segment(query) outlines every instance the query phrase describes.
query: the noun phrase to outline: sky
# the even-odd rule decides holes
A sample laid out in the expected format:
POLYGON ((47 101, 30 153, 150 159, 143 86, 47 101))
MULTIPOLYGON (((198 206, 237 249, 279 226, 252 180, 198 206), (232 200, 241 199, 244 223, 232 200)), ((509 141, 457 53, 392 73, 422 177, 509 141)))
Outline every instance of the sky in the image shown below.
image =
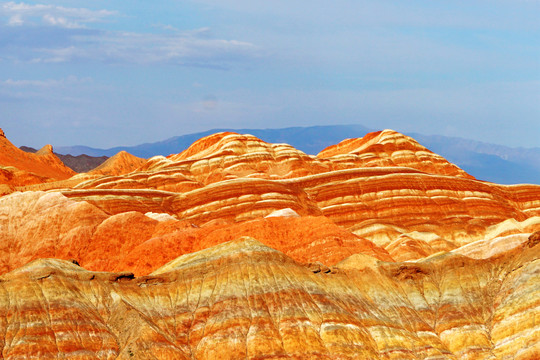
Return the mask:
POLYGON ((159 141, 170 137, 217 128, 271 128, 339 124, 360 124, 370 128, 461 137, 515 147, 540 147, 540 0, 439 1, 395 0, 287 0, 260 1, 248 0, 163 0, 157 1, 129 0, 60 1, 0 1, 0 126, 14 144, 40 147, 49 143, 57 146, 82 145, 103 148, 159 141))

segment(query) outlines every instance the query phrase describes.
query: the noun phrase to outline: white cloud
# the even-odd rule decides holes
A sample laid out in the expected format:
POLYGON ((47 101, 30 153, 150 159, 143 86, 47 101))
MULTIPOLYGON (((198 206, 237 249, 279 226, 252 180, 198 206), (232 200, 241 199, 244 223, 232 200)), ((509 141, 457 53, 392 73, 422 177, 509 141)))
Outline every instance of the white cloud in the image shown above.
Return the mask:
POLYGON ((70 21, 67 18, 59 16, 55 16, 48 14, 47 14, 43 16, 43 21, 53 26, 57 26, 69 28, 74 28, 81 27, 76 22, 70 21))
POLYGON ((7 25, 18 26, 29 23, 35 23, 69 28, 82 27, 87 23, 91 23, 103 21, 106 18, 116 14, 116 12, 107 10, 93 10, 85 8, 70 8, 59 6, 51 5, 19 3, 11 2, 7 2, 0 5, 0 16, 8 17, 7 25))
POLYGON ((0 82, 0 84, 7 87, 16 88, 30 87, 35 88, 47 88, 63 86, 68 85, 73 85, 92 82, 92 78, 79 78, 75 76, 68 76, 67 78, 57 79, 35 80, 20 80, 8 79, 0 82))
POLYGON ((90 35, 75 35, 72 44, 64 47, 34 49, 39 55, 33 58, 32 62, 57 63, 75 61, 96 61, 108 63, 130 63, 143 65, 156 64, 189 65, 193 66, 226 67, 234 62, 257 57, 261 55, 261 50, 253 44, 241 41, 209 38, 199 31, 170 34, 151 34, 127 32, 102 32, 90 35))
POLYGON ((21 15, 14 15, 10 17, 8 21, 8 25, 13 26, 19 26, 23 25, 24 22, 21 15))
POLYGON ((213 36, 209 27, 196 28, 192 30, 181 30, 172 26, 159 24, 154 26, 167 31, 163 33, 154 33, 100 30, 91 28, 90 23, 101 22, 118 13, 110 10, 92 10, 85 8, 70 8, 52 5, 19 3, 11 2, 0 3, 0 19, 5 18, 4 24, 0 23, 0 39, 3 31, 6 40, 3 45, 0 41, 0 54, 3 46, 9 47, 7 59, 29 63, 56 63, 81 62, 126 63, 142 65, 157 64, 165 64, 222 68, 227 68, 233 63, 260 56, 261 50, 251 43, 232 39, 220 39, 213 36))

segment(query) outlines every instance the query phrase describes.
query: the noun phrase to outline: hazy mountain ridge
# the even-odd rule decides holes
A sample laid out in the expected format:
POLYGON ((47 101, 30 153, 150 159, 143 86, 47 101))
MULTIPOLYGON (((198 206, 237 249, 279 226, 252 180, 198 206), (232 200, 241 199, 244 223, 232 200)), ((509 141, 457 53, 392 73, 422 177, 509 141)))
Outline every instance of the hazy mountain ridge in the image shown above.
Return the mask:
MULTIPOLYGON (((425 135, 413 133, 407 133, 429 149, 441 155, 479 179, 503 184, 524 183, 540 184, 540 148, 514 148, 467 139, 437 135, 425 135)), ((179 152, 187 148, 195 141, 210 134, 222 131, 235 131, 241 133, 249 133, 265 141, 273 143, 287 143, 309 154, 316 154, 325 148, 346 138, 362 137, 369 132, 373 130, 360 125, 331 125, 327 126, 295 127, 276 129, 215 129, 202 132, 173 137, 159 142, 142 144, 135 146, 123 146, 106 149, 93 148, 84 146, 56 147, 56 152, 64 154, 70 154, 74 156, 85 154, 91 156, 113 156, 122 150, 139 157, 147 158, 157 155, 167 155, 179 152)))
POLYGON ((445 157, 479 179, 503 184, 522 183, 529 183, 540 184, 540 148, 515 148, 455 137, 448 137, 437 135, 425 135, 413 133, 408 134, 433 151, 445 157))

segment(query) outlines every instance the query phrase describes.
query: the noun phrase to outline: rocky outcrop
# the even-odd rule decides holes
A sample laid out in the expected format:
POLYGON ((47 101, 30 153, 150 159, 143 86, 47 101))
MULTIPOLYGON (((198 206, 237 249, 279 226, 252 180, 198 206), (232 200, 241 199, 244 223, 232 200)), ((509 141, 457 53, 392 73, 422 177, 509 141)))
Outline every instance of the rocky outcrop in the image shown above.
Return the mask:
POLYGON ((137 277, 125 272, 105 273, 88 271, 69 261, 40 259, 0 277, 0 344, 4 358, 37 358, 76 357, 82 359, 244 359, 292 358, 305 359, 407 359, 431 358, 448 359, 493 358, 535 359, 539 357, 538 336, 539 326, 535 320, 540 279, 538 275, 538 246, 505 253, 496 258, 477 260, 457 255, 442 254, 417 263, 375 263, 355 269, 355 261, 326 271, 315 271, 251 238, 240 239, 178 258, 147 276, 137 277))
POLYGON ((12 144, 6 137, 3 131, 0 130, 0 183, 9 186, 13 189, 19 186, 28 185, 57 180, 63 180, 72 176, 76 173, 64 165, 53 152, 51 145, 47 145, 34 154, 25 152, 12 144))
MULTIPOLYGON (((83 154, 76 156, 54 153, 67 167, 78 173, 84 173, 92 170, 99 166, 110 157, 104 156, 96 157, 90 156, 83 154)), ((22 146, 18 148, 26 152, 34 153, 39 151, 31 147, 26 146, 22 146)))

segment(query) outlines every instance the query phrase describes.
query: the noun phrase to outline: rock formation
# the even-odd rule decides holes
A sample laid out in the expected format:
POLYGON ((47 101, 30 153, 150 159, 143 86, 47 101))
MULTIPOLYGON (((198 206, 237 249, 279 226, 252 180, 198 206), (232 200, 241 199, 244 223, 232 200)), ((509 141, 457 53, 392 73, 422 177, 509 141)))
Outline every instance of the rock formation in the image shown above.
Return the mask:
POLYGON ((35 153, 28 153, 18 148, 9 141, 2 130, 0 128, 0 183, 13 188, 26 185, 37 184, 44 182, 58 180, 63 180, 72 176, 76 173, 64 165, 53 152, 51 145, 47 145, 35 153))
POLYGON ((540 358, 540 327, 538 323, 540 227, 540 185, 500 185, 479 181, 410 138, 388 129, 357 139, 348 139, 312 157, 285 144, 270 144, 250 135, 219 133, 203 138, 181 153, 143 160, 121 152, 90 173, 59 175, 63 168, 49 146, 34 154, 20 155, 4 136, 0 138, 0 194, 24 190, 0 197, 0 358, 159 359, 535 359, 540 358))

